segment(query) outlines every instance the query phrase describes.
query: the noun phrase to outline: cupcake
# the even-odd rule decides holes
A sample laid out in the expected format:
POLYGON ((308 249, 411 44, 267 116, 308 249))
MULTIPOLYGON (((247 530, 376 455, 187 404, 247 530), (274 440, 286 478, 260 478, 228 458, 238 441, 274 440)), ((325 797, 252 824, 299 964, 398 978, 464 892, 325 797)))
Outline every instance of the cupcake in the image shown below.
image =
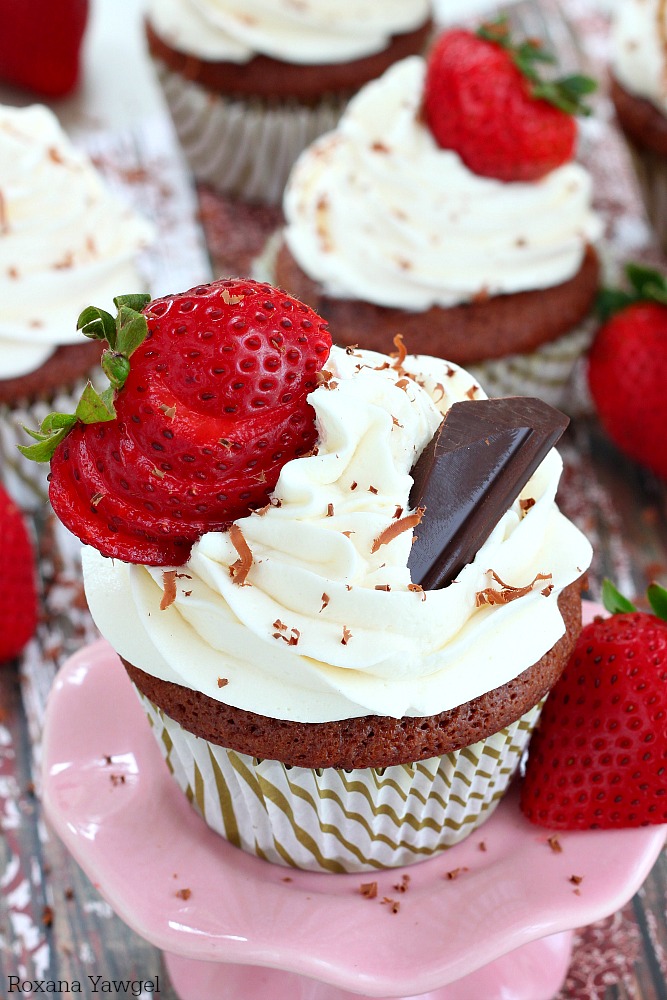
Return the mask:
POLYGON ((632 156, 649 220, 657 235, 663 249, 667 249, 667 184, 665 166, 667 159, 667 78, 665 56, 665 44, 667 37, 667 14, 663 5, 656 0, 625 0, 616 9, 613 25, 611 95, 617 117, 632 156))
POLYGON ((100 345, 82 337, 76 328, 76 318, 93 295, 109 307, 118 288, 135 289, 141 282, 136 264, 137 255, 153 234, 150 226, 112 198, 89 160, 72 146, 50 109, 36 104, 26 108, 0 107, 0 294, 3 306, 0 324, 0 473, 17 499, 30 505, 45 499, 47 486, 34 463, 23 462, 15 446, 24 441, 23 425, 35 426, 53 409, 67 408, 78 398, 90 371, 98 366, 100 345))
POLYGON ((468 368, 492 395, 519 393, 536 395, 561 406, 573 365, 591 337, 587 319, 598 285, 598 262, 595 246, 602 226, 591 209, 591 176, 572 159, 577 130, 571 115, 525 93, 527 83, 500 43, 458 29, 441 35, 427 63, 420 57, 407 58, 366 87, 352 100, 337 129, 315 141, 294 166, 283 201, 286 224, 274 263, 274 244, 257 266, 268 268, 274 281, 313 306, 330 321, 336 338, 344 345, 358 343, 386 352, 399 332, 411 350, 449 359, 468 368), (504 116, 513 126, 497 124, 504 116))
POLYGON ((312 310, 269 285, 228 279, 148 303, 132 322, 131 352, 121 327, 105 316, 116 358, 131 354, 115 389, 112 420, 74 423, 52 443, 50 494, 55 512, 84 543, 84 586, 94 621, 121 658, 142 700, 168 768, 207 823, 232 843, 269 861, 316 871, 363 871, 417 862, 461 840, 493 812, 519 762, 545 696, 564 666, 580 628, 580 580, 592 557, 588 542, 558 510, 554 499, 563 463, 552 445, 568 420, 538 400, 488 400, 467 371, 436 358, 370 352, 331 346, 326 326, 312 310), (146 320, 145 339, 137 346, 138 320, 146 320), (497 472, 480 479, 490 461, 497 472))
POLYGON ((181 143, 196 179, 222 193, 248 202, 279 203, 290 168, 301 151, 316 137, 334 126, 350 96, 369 80, 381 74, 391 63, 423 49, 431 29, 429 0, 364 0, 342 6, 338 0, 320 0, 313 4, 296 4, 287 0, 234 3, 223 9, 216 0, 150 0, 147 17, 148 45, 181 143))

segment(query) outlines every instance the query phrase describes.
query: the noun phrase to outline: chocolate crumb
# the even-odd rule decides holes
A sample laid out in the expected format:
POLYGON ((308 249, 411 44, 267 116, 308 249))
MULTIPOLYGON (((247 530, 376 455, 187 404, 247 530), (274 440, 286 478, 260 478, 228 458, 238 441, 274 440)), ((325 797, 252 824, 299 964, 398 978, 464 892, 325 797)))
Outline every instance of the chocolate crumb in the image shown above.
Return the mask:
POLYGON ((52 907, 48 905, 45 905, 42 911, 42 924, 46 927, 50 927, 53 925, 54 917, 54 913, 52 907))
POLYGON ((454 880, 464 873, 470 870, 466 867, 462 866, 449 871, 445 875, 446 880, 454 880))
POLYGON ((485 841, 481 841, 478 845, 478 849, 482 852, 486 852, 487 851, 487 847, 485 841))
POLYGON ((569 879, 569 881, 575 885, 580 885, 583 880, 583 876, 575 875, 571 875, 569 879))
POLYGON ((397 892, 405 893, 408 889, 410 881, 410 876, 406 874, 403 874, 400 883, 395 884, 393 887, 397 892))
POLYGON ((290 876, 284 876, 281 880, 286 883, 291 883, 293 880, 294 879, 290 876))

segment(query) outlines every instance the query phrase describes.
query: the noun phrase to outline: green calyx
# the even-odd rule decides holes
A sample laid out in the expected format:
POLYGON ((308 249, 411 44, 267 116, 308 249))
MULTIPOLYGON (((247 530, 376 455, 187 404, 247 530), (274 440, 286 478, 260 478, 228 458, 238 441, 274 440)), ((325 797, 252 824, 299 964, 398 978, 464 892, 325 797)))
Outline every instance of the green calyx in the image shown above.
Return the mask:
MULTIPOLYGON (((602 598, 604 607, 612 614, 620 614, 634 612, 639 609, 620 593, 610 580, 604 579, 602 586, 602 598)), ((667 589, 656 583, 651 583, 647 589, 647 597, 653 613, 659 619, 667 621, 667 589)))
POLYGON ((108 344, 101 357, 101 366, 110 383, 107 389, 99 392, 88 381, 73 414, 55 412, 48 415, 43 421, 38 431, 23 427, 36 443, 17 447, 25 457, 38 462, 48 462, 59 444, 77 422, 88 424, 113 420, 116 416, 114 402, 116 392, 123 387, 130 371, 130 356, 144 340, 148 332, 147 322, 140 310, 151 300, 147 293, 115 297, 114 304, 117 309, 116 319, 109 313, 96 307, 87 307, 78 318, 77 327, 87 338, 102 341, 108 344))
POLYGON ((599 293, 596 300, 596 310, 600 320, 604 323, 614 315, 629 306, 643 301, 656 303, 662 305, 667 305, 667 279, 658 271, 645 266, 629 262, 624 269, 630 288, 626 290, 607 288, 603 288, 599 293))
POLYGON ((556 60, 552 54, 544 50, 539 40, 527 39, 517 44, 511 40, 508 19, 505 15, 494 22, 484 23, 476 32, 477 36, 486 41, 494 43, 507 52, 516 67, 529 82, 531 95, 536 99, 544 100, 569 115, 591 115, 592 109, 582 100, 597 89, 597 83, 591 78, 581 74, 574 74, 553 80, 543 79, 538 68, 540 64, 555 64, 556 60))

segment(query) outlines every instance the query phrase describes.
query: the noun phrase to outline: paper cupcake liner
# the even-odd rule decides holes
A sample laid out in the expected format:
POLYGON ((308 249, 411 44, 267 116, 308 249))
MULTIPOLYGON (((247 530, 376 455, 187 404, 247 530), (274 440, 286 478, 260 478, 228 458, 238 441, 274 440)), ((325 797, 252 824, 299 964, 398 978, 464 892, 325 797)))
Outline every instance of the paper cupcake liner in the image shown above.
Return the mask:
POLYGON ((589 408, 588 400, 581 398, 582 384, 575 379, 575 371, 578 363, 590 346, 596 329, 595 317, 588 317, 577 328, 529 353, 512 355, 501 358, 465 365, 470 374, 479 381, 489 396, 505 396, 512 395, 535 396, 554 406, 571 413, 586 412, 589 408))
POLYGON ((25 510, 37 510, 48 501, 48 477, 50 470, 50 463, 39 463, 26 458, 18 451, 18 446, 30 445, 33 441, 23 428, 38 429, 46 416, 53 411, 73 413, 88 381, 98 382, 100 389, 105 378, 97 365, 91 372, 91 379, 83 378, 72 384, 61 387, 47 397, 20 401, 14 405, 0 404, 0 478, 13 499, 25 510))
POLYGON ((258 99, 240 99, 214 93, 174 72, 159 60, 155 60, 156 69, 180 143, 196 180, 206 183, 219 192, 247 201, 279 204, 290 171, 300 152, 316 138, 336 125, 347 102, 347 98, 329 95, 313 106, 300 104, 295 100, 266 103, 258 99))
POLYGON ((626 134, 625 138, 630 153, 649 224, 654 232, 663 252, 667 252, 667 159, 655 151, 637 146, 626 134))
POLYGON ((145 697, 138 693, 167 766, 189 801, 212 829, 242 850, 274 863, 309 871, 364 872, 416 863, 463 840, 493 813, 518 766, 540 712, 541 704, 490 738, 443 757, 380 769, 308 769, 256 758, 219 747, 189 733, 145 697))

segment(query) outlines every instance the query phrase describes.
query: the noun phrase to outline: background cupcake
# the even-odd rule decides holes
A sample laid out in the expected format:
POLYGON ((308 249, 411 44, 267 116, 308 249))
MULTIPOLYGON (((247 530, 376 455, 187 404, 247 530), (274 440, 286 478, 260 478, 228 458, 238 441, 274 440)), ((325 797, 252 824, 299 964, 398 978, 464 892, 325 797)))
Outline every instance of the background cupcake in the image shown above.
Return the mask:
POLYGON ((0 107, 0 293, 3 311, 0 320, 0 472, 19 500, 32 505, 44 500, 47 486, 35 463, 23 461, 15 445, 26 443, 23 425, 36 426, 51 409, 69 409, 100 357, 100 345, 83 338, 76 328, 77 317, 92 297, 110 306, 117 290, 136 291, 143 283, 136 266, 138 254, 152 237, 152 226, 115 201, 88 159, 73 147, 52 112, 40 104, 25 108, 0 107))
POLYGON ((422 50, 430 30, 429 0, 365 0, 345 5, 335 0, 296 5, 285 0, 274 0, 270 3, 179 0, 152 0, 148 9, 147 30, 148 42, 181 143, 196 178, 221 192, 252 202, 278 203, 290 169, 300 151, 318 135, 334 126, 350 96, 366 82, 382 73, 392 62, 422 50))
POLYGON ((563 667, 580 626, 580 576, 590 560, 590 546, 553 503, 562 465, 548 433, 510 504, 491 519, 479 551, 465 559, 453 585, 425 591, 413 574, 413 531, 427 537, 429 517, 416 507, 411 470, 454 403, 473 409, 484 394, 467 373, 441 360, 332 348, 320 317, 282 292, 253 282, 227 280, 147 304, 147 339, 132 351, 126 383, 115 394, 115 421, 74 425, 52 456, 50 494, 55 513, 89 546, 83 555, 86 593, 95 622, 120 655, 140 692, 167 762, 187 795, 212 827, 242 848, 276 862, 319 871, 361 870, 411 863, 457 842, 491 814, 516 768, 547 691, 563 667))
POLYGON ((667 44, 667 10, 659 0, 624 0, 615 10, 612 39, 612 69, 611 94, 618 120, 626 138, 633 159, 649 220, 657 235, 663 249, 667 249, 667 178, 665 166, 667 162, 667 69, 665 59, 667 44))
POLYGON ((410 350, 449 358, 477 374, 491 394, 533 393, 561 406, 573 364, 591 338, 584 325, 596 292, 599 266, 594 245, 602 226, 591 210, 591 178, 582 166, 572 161, 577 129, 571 116, 528 92, 529 84, 502 45, 460 30, 442 35, 427 64, 419 56, 404 60, 355 96, 337 129, 316 141, 295 165, 284 199, 286 224, 274 271, 276 282, 311 304, 331 321, 335 336, 344 344, 360 342, 385 351, 400 332, 410 350))

